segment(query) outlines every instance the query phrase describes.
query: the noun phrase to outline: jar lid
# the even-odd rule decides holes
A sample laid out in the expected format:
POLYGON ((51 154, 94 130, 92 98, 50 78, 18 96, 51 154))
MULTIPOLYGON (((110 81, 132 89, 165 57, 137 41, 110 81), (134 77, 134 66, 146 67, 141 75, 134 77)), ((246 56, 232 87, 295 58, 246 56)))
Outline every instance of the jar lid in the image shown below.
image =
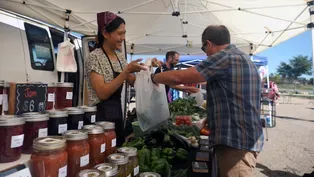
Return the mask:
POLYGON ((76 107, 70 107, 63 109, 68 112, 69 115, 73 115, 84 114, 84 111, 83 110, 76 107))
POLYGON ((84 127, 83 125, 83 130, 87 130, 88 132, 88 134, 100 134, 104 133, 104 131, 103 127, 102 127, 98 125, 85 125, 84 127))
POLYGON ((4 115, 0 116, 0 126, 12 126, 21 125, 25 124, 25 119, 21 117, 19 117, 12 115, 4 115))
POLYGON ((33 149, 38 150, 46 151, 51 150, 57 150, 65 147, 66 145, 66 139, 64 137, 60 136, 48 136, 46 137, 36 138, 33 143, 33 149))
POLYGON ((104 171, 103 173, 102 171, 95 169, 85 169, 87 170, 83 170, 79 172, 78 176, 81 177, 105 177, 104 171))
POLYGON ((31 122, 44 121, 49 120, 49 115, 47 114, 45 114, 37 112, 28 112, 30 113, 26 113, 22 114, 22 117, 24 117, 26 122, 31 122))
POLYGON ((140 177, 161 177, 158 173, 152 172, 144 172, 146 173, 142 173, 141 172, 140 177))
POLYGON ((72 87, 75 85, 72 83, 56 83, 56 86, 59 87, 72 87))
POLYGON ((105 130, 115 129, 115 123, 106 121, 100 121, 102 122, 97 122, 94 124, 102 126, 105 130))
POLYGON ((129 157, 132 157, 137 155, 137 148, 131 147, 121 147, 123 148, 119 148, 118 151, 118 152, 127 154, 129 157))
POLYGON ((123 165, 128 163, 129 159, 128 155, 123 153, 115 153, 117 154, 112 154, 109 156, 108 157, 109 162, 117 165, 123 165))
POLYGON ((77 140, 84 140, 88 138, 88 135, 86 130, 70 130, 63 133, 64 137, 65 135, 66 140, 72 141, 77 140))
POLYGON ((84 110, 84 112, 96 112, 97 111, 97 107, 95 106, 87 106, 83 105, 85 106, 79 106, 79 108, 84 110))
POLYGON ((50 110, 46 112, 48 113, 50 118, 61 118, 68 117, 68 115, 67 111, 57 110, 50 110))
POLYGON ((105 172, 106 177, 112 177, 117 175, 118 173, 118 166, 114 164, 106 163, 101 163, 103 164, 96 165, 94 168, 103 172, 105 172))

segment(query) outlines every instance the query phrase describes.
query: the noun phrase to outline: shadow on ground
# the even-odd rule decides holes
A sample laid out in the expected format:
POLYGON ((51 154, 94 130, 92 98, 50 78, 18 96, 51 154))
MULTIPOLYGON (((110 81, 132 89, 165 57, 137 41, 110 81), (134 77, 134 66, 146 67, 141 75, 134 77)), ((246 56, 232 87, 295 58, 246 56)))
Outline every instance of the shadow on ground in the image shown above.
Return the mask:
MULTIPOLYGON (((290 172, 288 171, 272 170, 268 168, 269 167, 262 165, 264 164, 257 163, 256 167, 257 169, 261 169, 261 171, 259 171, 268 177, 302 177, 298 175, 290 172)), ((289 169, 293 171, 295 169, 289 169)))
MULTIPOLYGON (((310 120, 298 118, 283 116, 276 116, 276 118, 282 119, 295 120, 303 121, 310 122, 314 122, 314 120, 310 120)), ((314 108, 312 108, 313 109, 314 111, 314 108)))

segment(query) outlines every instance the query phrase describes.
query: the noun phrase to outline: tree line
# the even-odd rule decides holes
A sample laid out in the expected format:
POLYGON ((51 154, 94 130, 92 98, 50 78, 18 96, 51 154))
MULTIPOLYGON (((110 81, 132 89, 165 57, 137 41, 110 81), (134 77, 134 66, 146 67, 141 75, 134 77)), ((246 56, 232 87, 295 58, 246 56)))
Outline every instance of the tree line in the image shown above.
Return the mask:
POLYGON ((309 85, 313 85, 313 78, 307 79, 301 76, 311 76, 312 74, 312 59, 307 56, 301 55, 297 55, 299 56, 295 56, 287 62, 281 62, 279 66, 277 68, 277 72, 275 73, 270 74, 270 80, 278 84, 298 84, 309 85))

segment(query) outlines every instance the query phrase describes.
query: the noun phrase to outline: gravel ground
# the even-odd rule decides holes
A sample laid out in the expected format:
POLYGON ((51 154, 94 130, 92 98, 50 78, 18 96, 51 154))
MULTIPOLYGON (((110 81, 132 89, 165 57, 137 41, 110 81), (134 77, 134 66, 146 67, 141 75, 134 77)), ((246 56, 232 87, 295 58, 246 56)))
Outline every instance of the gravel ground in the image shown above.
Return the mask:
MULTIPOLYGON (((291 103, 280 103, 277 107, 277 125, 273 128, 268 128, 268 141, 266 141, 263 149, 258 158, 255 176, 258 177, 302 177, 306 173, 311 173, 314 169, 314 103, 306 99, 292 98, 291 103)), ((264 128, 264 134, 266 140, 266 133, 264 128)))

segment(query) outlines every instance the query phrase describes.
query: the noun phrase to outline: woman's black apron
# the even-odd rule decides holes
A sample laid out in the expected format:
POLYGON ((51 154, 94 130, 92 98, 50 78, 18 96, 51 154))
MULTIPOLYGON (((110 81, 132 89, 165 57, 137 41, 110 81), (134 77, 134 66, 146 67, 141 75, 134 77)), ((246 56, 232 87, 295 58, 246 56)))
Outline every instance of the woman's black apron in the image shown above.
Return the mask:
MULTIPOLYGON (((125 141, 124 132, 124 123, 122 110, 121 99, 121 94, 123 87, 123 83, 109 98, 97 104, 97 114, 96 112, 97 121, 107 121, 114 122, 115 124, 115 130, 117 137, 117 146, 121 146, 124 142, 125 141)), ((121 73, 116 71, 115 72, 112 64, 105 50, 102 48, 103 52, 106 56, 109 62, 110 66, 112 70, 114 79, 121 73)), ((123 68, 119 59, 117 55, 116 56, 118 61, 122 70, 123 70, 123 68)))

